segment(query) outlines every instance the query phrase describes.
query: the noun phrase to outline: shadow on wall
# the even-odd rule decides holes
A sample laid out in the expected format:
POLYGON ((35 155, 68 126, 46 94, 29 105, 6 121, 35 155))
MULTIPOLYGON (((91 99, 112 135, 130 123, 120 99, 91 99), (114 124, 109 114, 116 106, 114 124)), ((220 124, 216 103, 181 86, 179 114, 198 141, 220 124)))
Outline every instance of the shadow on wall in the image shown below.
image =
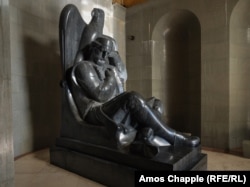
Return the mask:
POLYGON ((56 52, 58 48, 57 45, 57 41, 53 41, 47 44, 43 44, 28 36, 26 36, 24 41, 26 77, 26 81, 28 86, 27 90, 29 101, 29 114, 25 117, 29 117, 31 119, 32 133, 31 138, 33 141, 33 150, 36 150, 53 145, 58 134, 59 134, 60 116, 61 109, 60 104, 60 88, 59 84, 61 76, 60 57, 56 52))

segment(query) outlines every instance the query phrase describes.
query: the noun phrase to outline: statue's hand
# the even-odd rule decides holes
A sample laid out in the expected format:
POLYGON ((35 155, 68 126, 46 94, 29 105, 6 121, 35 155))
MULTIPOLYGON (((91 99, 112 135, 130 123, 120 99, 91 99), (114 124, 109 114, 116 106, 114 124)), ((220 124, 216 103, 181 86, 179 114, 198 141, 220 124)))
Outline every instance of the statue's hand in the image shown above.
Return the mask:
POLYGON ((122 62, 118 52, 116 51, 112 51, 110 52, 108 58, 109 56, 109 61, 110 65, 114 66, 115 67, 116 67, 119 72, 122 72, 124 68, 123 66, 123 62, 122 62))
MULTIPOLYGON (((116 58, 118 56, 118 52, 116 51, 111 51, 108 56, 110 58, 116 58)), ((114 63, 116 63, 115 61, 114 63)))
POLYGON ((109 65, 114 67, 115 68, 117 73, 119 77, 122 81, 124 84, 127 79, 127 71, 125 65, 122 61, 118 52, 116 51, 112 51, 111 53, 110 51, 109 58, 109 65))
POLYGON ((108 77, 114 77, 115 76, 115 72, 113 68, 108 67, 105 71, 105 76, 108 77))

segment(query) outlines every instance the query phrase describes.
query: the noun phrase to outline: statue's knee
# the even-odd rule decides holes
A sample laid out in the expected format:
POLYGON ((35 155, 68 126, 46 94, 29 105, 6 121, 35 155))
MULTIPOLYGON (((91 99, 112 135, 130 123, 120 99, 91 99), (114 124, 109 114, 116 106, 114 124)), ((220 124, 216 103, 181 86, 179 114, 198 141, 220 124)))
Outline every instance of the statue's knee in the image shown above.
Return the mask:
POLYGON ((161 116, 164 112, 164 109, 163 104, 159 99, 156 99, 153 106, 153 109, 159 113, 161 116))
POLYGON ((132 91, 130 92, 128 92, 127 99, 130 106, 130 107, 135 108, 141 107, 141 106, 145 104, 145 102, 141 95, 136 92, 132 91))

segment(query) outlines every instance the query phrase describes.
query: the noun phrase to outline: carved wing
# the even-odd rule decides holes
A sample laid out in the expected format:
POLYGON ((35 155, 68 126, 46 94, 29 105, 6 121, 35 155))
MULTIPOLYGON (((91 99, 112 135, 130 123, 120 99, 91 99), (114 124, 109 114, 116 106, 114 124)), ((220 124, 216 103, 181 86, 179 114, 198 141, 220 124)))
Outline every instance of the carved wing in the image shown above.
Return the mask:
POLYGON ((67 69, 71 67, 74 63, 74 60, 80 44, 82 33, 85 27, 86 27, 86 23, 82 18, 76 6, 71 4, 67 4, 64 8, 61 13, 60 17, 59 28, 59 34, 61 59, 63 72, 64 76, 67 69))
POLYGON ((61 57, 63 72, 65 73, 68 68, 72 67, 78 51, 82 50, 85 47, 95 39, 103 34, 104 18, 104 12, 102 9, 94 8, 91 13, 92 19, 88 25, 82 18, 77 7, 73 4, 69 4, 64 7, 61 13, 60 18, 59 28, 60 46, 61 57))
MULTIPOLYGON (((76 105, 75 100, 72 94, 72 90, 71 90, 67 80, 71 80, 70 76, 71 69, 76 62, 77 64, 77 60, 83 60, 83 58, 77 58, 79 52, 80 55, 83 48, 84 48, 96 38, 103 34, 104 16, 104 11, 100 9, 94 8, 91 13, 92 18, 89 24, 88 24, 83 20, 81 15, 77 7, 72 4, 67 4, 63 9, 60 16, 59 25, 59 33, 61 60, 62 65, 63 77, 61 83, 62 88, 63 86, 63 102, 66 106, 63 109, 63 115, 67 115, 69 109, 73 114, 75 118, 78 122, 82 122, 82 118, 76 105), (65 103, 68 103, 68 108, 66 105, 65 103)), ((79 92, 79 96, 83 93, 79 92)))

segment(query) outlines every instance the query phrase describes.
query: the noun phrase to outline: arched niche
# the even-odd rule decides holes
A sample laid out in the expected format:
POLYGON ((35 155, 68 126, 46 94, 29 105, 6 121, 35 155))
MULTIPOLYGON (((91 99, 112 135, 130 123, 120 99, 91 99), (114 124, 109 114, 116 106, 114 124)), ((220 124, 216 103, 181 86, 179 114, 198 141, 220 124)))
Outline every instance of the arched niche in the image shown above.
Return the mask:
POLYGON ((159 19, 154 28, 152 35, 152 39, 154 42, 154 46, 152 50, 152 80, 153 94, 161 99, 165 107, 165 117, 168 124, 177 130, 184 132, 190 133, 193 135, 201 136, 201 47, 200 24, 196 16, 192 12, 185 10, 175 10, 167 13, 159 19))
POLYGON ((230 98, 229 105, 229 149, 233 149, 241 147, 243 139, 250 139, 250 79, 250 15, 250 1, 240 0, 236 5, 233 10, 230 20, 229 45, 229 94, 230 98))

